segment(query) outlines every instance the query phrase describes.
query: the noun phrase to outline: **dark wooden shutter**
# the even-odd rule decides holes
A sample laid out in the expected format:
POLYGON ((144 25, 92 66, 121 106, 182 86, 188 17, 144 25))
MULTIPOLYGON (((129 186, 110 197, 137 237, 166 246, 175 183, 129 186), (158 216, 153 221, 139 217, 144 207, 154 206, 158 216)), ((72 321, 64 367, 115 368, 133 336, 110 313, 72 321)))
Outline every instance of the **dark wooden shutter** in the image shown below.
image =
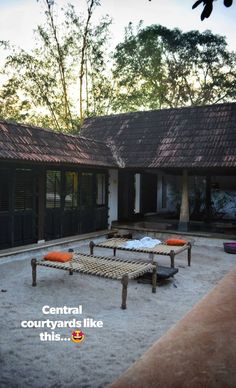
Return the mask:
POLYGON ((5 212, 9 211, 9 170, 5 169, 0 169, 0 183, 1 181, 0 188, 0 212, 5 212))
POLYGON ((17 211, 23 211, 32 210, 33 208, 33 182, 32 175, 31 171, 21 170, 17 170, 16 172, 15 183, 15 199, 14 210, 17 211))

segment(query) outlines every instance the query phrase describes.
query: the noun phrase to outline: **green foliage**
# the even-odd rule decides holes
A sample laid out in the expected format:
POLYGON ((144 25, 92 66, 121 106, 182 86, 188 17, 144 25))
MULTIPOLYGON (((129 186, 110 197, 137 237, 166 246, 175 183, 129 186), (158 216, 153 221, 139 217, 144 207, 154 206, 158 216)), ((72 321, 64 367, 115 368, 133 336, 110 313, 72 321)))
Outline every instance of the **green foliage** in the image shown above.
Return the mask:
MULTIPOLYGON (((100 114, 106 113, 109 84, 106 68, 107 62, 106 47, 110 19, 105 18, 96 25, 91 25, 92 8, 89 19, 81 15, 77 15, 73 6, 69 5, 62 11, 62 19, 59 26, 56 22, 54 7, 54 1, 42 0, 46 6, 45 17, 45 24, 37 27, 35 33, 36 45, 30 53, 10 46, 7 42, 0 42, 2 48, 12 50, 6 59, 4 74, 7 79, 0 89, 0 98, 5 98, 7 91, 12 94, 11 104, 5 104, 5 109, 1 108, 0 113, 5 118, 14 116, 17 121, 26 120, 38 125, 48 126, 60 130, 70 132, 77 132, 83 115, 100 114), (81 73, 82 51, 83 53, 83 68, 81 73), (27 110, 22 108, 26 108, 25 101, 27 101, 27 110), (86 41, 84 38, 86 29, 86 41), (80 105, 83 112, 80 112, 80 105), (15 80, 14 86, 12 80, 15 80)), ((100 1, 88 0, 88 5, 97 6, 100 1)))
POLYGON ((117 46, 113 55, 109 49, 109 30, 111 22, 110 17, 104 17, 94 26, 92 19, 94 9, 100 4, 98 0, 87 0, 88 9, 85 15, 77 14, 71 4, 61 11, 60 24, 57 23, 56 6, 52 0, 41 0, 45 6, 45 23, 37 27, 35 34, 35 47, 29 52, 11 47, 9 42, 0 41, 0 47, 10 52, 6 59, 2 75, 4 80, 0 86, 0 114, 1 118, 27 122, 69 132, 78 132, 84 117, 139 110, 206 104, 235 100, 236 94, 236 54, 228 51, 225 38, 206 31, 202 33, 195 31, 184 33, 177 29, 171 30, 158 24, 144 28, 141 21, 135 30, 131 22, 126 29, 124 41, 117 46))
POLYGON ((109 37, 109 28, 111 24, 111 19, 108 17, 103 17, 97 25, 88 25, 86 41, 83 39, 84 33, 82 26, 85 26, 86 21, 76 14, 73 6, 70 5, 67 11, 67 23, 69 23, 71 31, 71 35, 74 41, 72 54, 73 62, 77 64, 81 64, 81 58, 83 53, 83 68, 78 70, 77 71, 77 76, 83 76, 83 96, 82 94, 83 111, 85 116, 98 115, 106 114, 110 106, 109 102, 112 90, 111 83, 111 71, 109 70, 110 54, 108 49, 109 37))
POLYGON ((150 109, 166 107, 177 107, 190 105, 213 104, 220 101, 228 101, 236 97, 236 55, 227 51, 227 45, 224 37, 212 34, 209 30, 204 32, 192 31, 183 34, 179 29, 171 30, 158 25, 154 25, 144 28, 140 24, 135 34, 131 24, 126 31, 124 42, 118 45, 114 56, 115 61, 114 74, 119 91, 113 106, 116 111, 126 111, 138 109, 150 109))
POLYGON ((23 121, 27 119, 30 106, 29 101, 25 100, 27 99, 20 98, 17 92, 19 84, 19 81, 15 78, 10 78, 0 90, 0 119, 4 120, 19 121, 23 121))

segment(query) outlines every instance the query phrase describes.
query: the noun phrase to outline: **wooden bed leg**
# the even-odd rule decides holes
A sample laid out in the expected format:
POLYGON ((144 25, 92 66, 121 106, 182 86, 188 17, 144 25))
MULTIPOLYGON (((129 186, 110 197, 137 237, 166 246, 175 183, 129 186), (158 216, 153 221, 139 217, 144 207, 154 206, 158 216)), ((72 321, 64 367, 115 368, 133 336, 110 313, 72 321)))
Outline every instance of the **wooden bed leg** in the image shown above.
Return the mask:
POLYGON ((95 243, 92 241, 91 240, 89 244, 90 250, 90 255, 93 255, 94 251, 94 249, 95 243))
POLYGON ((36 269, 37 265, 36 262, 37 262, 35 258, 34 257, 31 261, 32 271, 32 286, 36 286, 37 285, 36 280, 36 269))
POLYGON ((191 266, 191 251, 192 247, 191 243, 188 243, 188 266, 191 266))
POLYGON ((127 307, 126 300, 127 302, 127 291, 128 283, 129 279, 128 274, 124 274, 126 275, 123 275, 121 280, 122 286, 122 302, 121 307, 122 309, 126 309, 127 307))
POLYGON ((172 249, 170 252, 171 266, 171 268, 174 268, 175 264, 174 265, 175 253, 172 249))
MULTIPOLYGON (((73 275, 73 269, 69 269, 69 275, 73 275)), ((71 248, 67 250, 69 251, 68 252, 72 253, 75 251, 71 248)))
POLYGON ((149 253, 149 258, 152 263, 154 262, 154 253, 149 253))
POLYGON ((157 277, 157 263, 153 263, 154 266, 152 276, 152 293, 156 293, 157 277))

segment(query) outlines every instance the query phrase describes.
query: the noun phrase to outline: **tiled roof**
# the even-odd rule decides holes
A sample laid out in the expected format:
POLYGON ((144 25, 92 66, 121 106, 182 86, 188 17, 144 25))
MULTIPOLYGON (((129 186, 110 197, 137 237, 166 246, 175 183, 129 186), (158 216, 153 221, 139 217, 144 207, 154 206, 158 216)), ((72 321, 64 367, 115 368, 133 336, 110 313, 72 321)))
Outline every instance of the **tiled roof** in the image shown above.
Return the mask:
POLYGON ((144 167, 167 168, 217 168, 222 167, 226 168, 236 167, 236 103, 227 103, 208 106, 202 106, 129 113, 92 118, 86 120, 81 133, 88 138, 105 141, 109 144, 120 167, 144 167))
POLYGON ((86 139, 81 137, 54 132, 54 131, 32 126, 13 123, 4 121, 0 121, 0 160, 17 160, 48 163, 71 164, 76 164, 94 166, 115 166, 116 164, 112 155, 111 151, 106 144, 98 141, 86 139))
POLYGON ((37 127, 3 121, 0 121, 0 160, 18 160, 36 162, 66 164, 72 164, 107 167, 175 168, 236 168, 236 103, 229 103, 207 106, 202 106, 120 114, 87 119, 81 132, 82 136, 68 135, 37 127))

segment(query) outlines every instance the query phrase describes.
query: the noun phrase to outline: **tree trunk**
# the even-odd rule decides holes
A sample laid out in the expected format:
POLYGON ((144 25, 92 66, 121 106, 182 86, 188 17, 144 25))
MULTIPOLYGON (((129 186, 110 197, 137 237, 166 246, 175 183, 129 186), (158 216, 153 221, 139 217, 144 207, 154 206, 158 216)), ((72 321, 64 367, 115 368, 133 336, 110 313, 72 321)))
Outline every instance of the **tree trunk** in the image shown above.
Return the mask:
POLYGON ((85 60, 86 50, 88 42, 89 26, 90 20, 92 16, 93 11, 93 7, 97 4, 95 0, 91 0, 90 5, 89 3, 87 18, 83 36, 83 40, 81 54, 80 68, 79 83, 79 101, 80 107, 79 105, 80 121, 80 126, 82 126, 84 117, 83 112, 83 81, 85 70, 84 71, 85 64, 85 60))

